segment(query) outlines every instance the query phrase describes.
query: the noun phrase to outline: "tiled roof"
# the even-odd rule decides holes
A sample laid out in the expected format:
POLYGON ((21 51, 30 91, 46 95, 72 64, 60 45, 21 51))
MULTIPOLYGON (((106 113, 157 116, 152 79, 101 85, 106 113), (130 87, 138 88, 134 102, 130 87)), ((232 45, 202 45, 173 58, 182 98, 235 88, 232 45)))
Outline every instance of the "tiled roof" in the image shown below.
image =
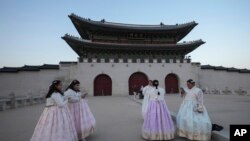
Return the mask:
POLYGON ((49 64, 45 64, 41 66, 40 65, 40 69, 59 69, 59 65, 49 64))
POLYGON ((245 73, 250 73, 250 70, 246 69, 238 69, 233 67, 229 68, 221 66, 215 66, 207 65, 203 65, 202 64, 201 69, 209 69, 218 70, 222 70, 230 72, 234 72, 245 73))
POLYGON ((37 66, 25 65, 22 67, 6 67, 0 68, 0 74, 2 71, 2 73, 6 72, 4 73, 13 73, 21 71, 40 71, 41 69, 45 70, 43 69, 59 69, 59 65, 45 64, 41 66, 37 66))
POLYGON ((188 27, 193 27, 199 24, 194 21, 182 24, 168 25, 163 24, 162 22, 158 25, 144 25, 132 24, 116 23, 112 22, 108 22, 103 19, 100 21, 95 21, 88 18, 83 18, 73 13, 70 15, 69 16, 73 21, 76 20, 80 21, 82 23, 87 23, 88 25, 95 26, 99 26, 107 28, 114 27, 112 28, 126 29, 141 30, 145 31, 146 30, 161 30, 159 31, 168 30, 173 30, 180 29, 188 27))
POLYGON ((58 64, 77 64, 77 62, 75 61, 62 61, 58 64))
POLYGON ((8 72, 12 73, 20 71, 21 68, 19 67, 4 67, 0 69, 0 72, 8 72))
POLYGON ((66 35, 62 37, 76 53, 80 56, 82 56, 84 52, 83 51, 82 52, 83 48, 95 50, 97 49, 104 50, 119 50, 123 51, 132 50, 140 51, 144 50, 151 51, 178 51, 183 53, 186 54, 192 51, 201 45, 205 43, 204 41, 200 40, 199 40, 188 42, 173 44, 126 44, 112 43, 92 42, 91 40, 87 40, 80 38, 79 38, 66 34, 66 35))

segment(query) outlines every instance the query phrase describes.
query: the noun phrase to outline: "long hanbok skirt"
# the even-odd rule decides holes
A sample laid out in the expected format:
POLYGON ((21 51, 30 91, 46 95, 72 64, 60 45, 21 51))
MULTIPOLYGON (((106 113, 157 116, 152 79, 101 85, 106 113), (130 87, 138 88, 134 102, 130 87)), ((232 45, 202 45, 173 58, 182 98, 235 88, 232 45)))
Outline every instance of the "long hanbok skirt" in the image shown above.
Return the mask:
POLYGON ((142 129, 142 137, 147 140, 170 140, 174 138, 175 130, 174 124, 168 109, 166 104, 165 101, 161 100, 160 101, 150 100, 147 113, 145 117, 142 129))
POLYGON ((33 134, 31 138, 31 141, 78 141, 77 134, 76 129, 75 131, 74 123, 69 111, 68 107, 66 107, 60 108, 56 106, 52 106, 50 107, 46 107, 43 111, 38 122, 36 126, 33 134))
POLYGON ((79 139, 83 139, 87 137, 91 134, 94 133, 95 129, 96 123, 95 119, 88 105, 87 100, 83 99, 82 98, 79 102, 71 103, 69 103, 69 108, 74 121, 74 124, 77 131, 78 137, 79 139))
POLYGON ((195 105, 196 107, 196 102, 193 100, 184 100, 181 106, 177 115, 177 133, 179 136, 187 138, 191 140, 210 140, 211 136, 211 129, 212 127, 210 119, 207 112, 206 108, 204 106, 203 109, 204 109, 202 113, 199 113, 194 110, 195 105))

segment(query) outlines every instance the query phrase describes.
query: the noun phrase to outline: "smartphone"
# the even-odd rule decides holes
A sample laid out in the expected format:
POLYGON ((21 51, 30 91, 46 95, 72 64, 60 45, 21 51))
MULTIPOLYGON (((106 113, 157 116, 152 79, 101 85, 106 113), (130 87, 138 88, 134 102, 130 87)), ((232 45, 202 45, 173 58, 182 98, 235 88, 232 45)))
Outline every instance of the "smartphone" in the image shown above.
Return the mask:
POLYGON ((181 86, 180 90, 181 88, 181 93, 184 94, 185 94, 185 91, 181 86))

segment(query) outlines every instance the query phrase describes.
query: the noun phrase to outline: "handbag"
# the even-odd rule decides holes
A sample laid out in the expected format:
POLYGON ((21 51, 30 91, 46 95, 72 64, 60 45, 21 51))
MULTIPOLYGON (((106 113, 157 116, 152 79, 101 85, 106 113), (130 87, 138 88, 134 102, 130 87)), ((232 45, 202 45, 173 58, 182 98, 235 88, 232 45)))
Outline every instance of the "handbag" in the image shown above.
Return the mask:
POLYGON ((194 107, 194 111, 200 113, 202 113, 204 110, 203 106, 198 104, 197 103, 194 107))

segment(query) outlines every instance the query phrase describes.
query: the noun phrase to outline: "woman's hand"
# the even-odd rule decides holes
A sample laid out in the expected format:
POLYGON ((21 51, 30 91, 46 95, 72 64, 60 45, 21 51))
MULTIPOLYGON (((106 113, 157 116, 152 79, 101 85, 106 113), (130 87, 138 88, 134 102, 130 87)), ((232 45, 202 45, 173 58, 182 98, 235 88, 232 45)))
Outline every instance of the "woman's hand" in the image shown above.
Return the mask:
POLYGON ((85 96, 89 94, 85 93, 81 95, 81 98, 85 99, 83 98, 87 97, 85 96))
POLYGON ((185 97, 185 90, 182 88, 180 88, 181 93, 180 91, 180 93, 182 98, 185 97))

